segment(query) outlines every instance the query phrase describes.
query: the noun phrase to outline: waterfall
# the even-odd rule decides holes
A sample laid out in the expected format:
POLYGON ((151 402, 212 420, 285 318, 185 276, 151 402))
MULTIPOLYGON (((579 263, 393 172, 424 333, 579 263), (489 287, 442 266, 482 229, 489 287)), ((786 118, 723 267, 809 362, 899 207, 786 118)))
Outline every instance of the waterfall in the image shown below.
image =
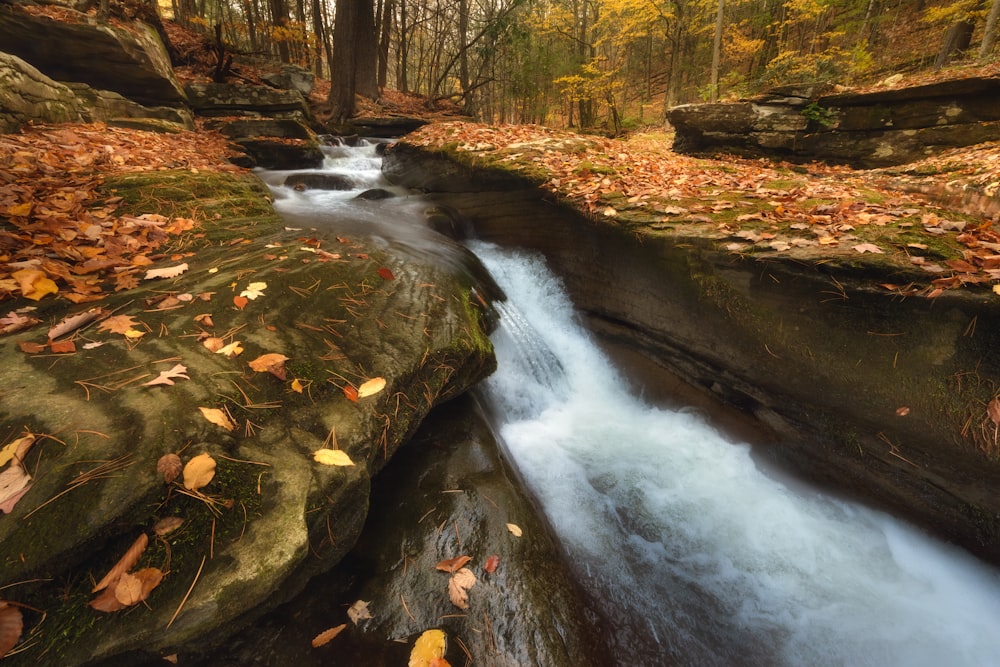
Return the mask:
MULTIPOLYGON (((1000 573, 885 514, 768 476, 756 467, 746 444, 730 441, 694 411, 664 409, 644 402, 588 337, 559 281, 538 257, 474 241, 468 245, 482 259, 509 299, 496 305, 502 320, 493 338, 500 366, 483 391, 508 457, 539 501, 580 582, 601 608, 608 623, 597 629, 628 667, 674 664, 716 666, 980 666, 997 663, 1000 649, 1000 573)), ((331 146, 319 173, 343 174, 353 185, 349 191, 299 190, 282 185, 289 172, 260 172, 275 194, 275 207, 290 224, 309 226, 335 225, 338 234, 364 234, 427 261, 463 261, 444 237, 425 228, 426 201, 387 184, 381 175, 374 143, 355 148, 331 146), (380 201, 357 200, 359 191, 381 187, 398 196, 380 201)))
POLYGON ((536 495, 580 580, 607 615, 610 625, 601 629, 626 665, 778 665, 979 666, 995 663, 1000 652, 1000 575, 959 550, 936 541, 898 520, 856 504, 780 482, 757 469, 745 444, 730 442, 696 413, 652 407, 629 392, 627 383, 588 337, 558 281, 539 258, 476 242, 472 246, 509 297, 495 341, 500 369, 486 384, 499 432, 515 467, 536 495))

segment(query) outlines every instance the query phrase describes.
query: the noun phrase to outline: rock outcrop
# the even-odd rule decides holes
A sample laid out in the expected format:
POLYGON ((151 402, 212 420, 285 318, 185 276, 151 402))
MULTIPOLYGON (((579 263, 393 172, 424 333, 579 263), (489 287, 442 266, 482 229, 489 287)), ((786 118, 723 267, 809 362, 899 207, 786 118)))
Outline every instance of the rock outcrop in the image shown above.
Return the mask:
POLYGON ((266 117, 308 119, 311 113, 302 94, 295 90, 284 90, 255 85, 220 83, 209 83, 191 82, 185 88, 191 107, 198 114, 208 116, 227 116, 252 114, 266 117))
POLYGON ((15 5, 3 4, 0 8, 0 50, 20 57, 55 81, 84 83, 94 89, 112 91, 141 104, 155 106, 182 106, 186 100, 185 93, 176 79, 167 53, 155 30, 146 24, 135 22, 131 31, 108 24, 100 24, 85 14, 64 10, 69 15, 76 17, 77 21, 57 20, 24 12, 15 5))
POLYGON ((352 548, 366 519, 372 480, 433 407, 456 396, 491 371, 495 363, 485 329, 488 320, 474 258, 455 245, 453 262, 433 265, 373 244, 361 232, 338 230, 287 231, 273 214, 265 191, 253 177, 179 171, 122 175, 108 180, 105 187, 131 202, 154 190, 158 202, 170 194, 174 216, 195 210, 211 222, 175 248, 180 257, 149 268, 174 267, 162 277, 101 303, 99 312, 53 300, 40 301, 35 315, 49 324, 74 314, 91 323, 60 335, 44 325, 13 336, 2 349, 0 419, 7 433, 37 440, 23 460, 33 483, 0 523, 3 597, 23 603, 32 642, 4 663, 78 665, 140 651, 146 656, 209 648, 261 613, 300 592, 310 577, 333 566, 352 548), (157 568, 166 575, 144 605, 110 614, 88 607, 94 585, 144 535, 149 545, 127 569, 157 568), (215 474, 206 486, 165 480, 161 457, 172 452, 185 464, 203 453, 215 459, 215 474), (314 460, 313 451, 333 448, 347 454, 354 465, 330 466, 314 460), (49 349, 48 340, 74 339, 74 348, 49 349), (166 518, 184 523, 167 533, 158 522, 166 518), (265 354, 281 354, 267 363, 255 361, 265 354))
POLYGON ((56 82, 19 57, 0 52, 0 132, 13 132, 28 122, 85 122, 136 119, 150 119, 162 121, 161 129, 193 129, 193 121, 186 109, 171 107, 146 107, 110 91, 93 89, 85 84, 56 82))
MULTIPOLYGON (((711 234, 661 225, 640 228, 596 221, 546 198, 538 188, 514 189, 511 173, 488 173, 475 191, 460 192, 461 177, 426 196, 440 203, 456 230, 468 225, 484 240, 541 251, 561 277, 594 331, 610 345, 626 350, 647 390, 737 409, 759 436, 761 456, 834 490, 867 500, 916 522, 994 563, 1000 563, 1000 503, 994 490, 1000 485, 1000 446, 984 406, 994 397, 986 379, 999 375, 1000 314, 993 296, 976 291, 947 292, 935 299, 905 298, 872 284, 886 281, 887 275, 843 256, 818 262, 787 255, 746 256, 727 252, 711 234)), ((433 188, 442 162, 456 157, 439 152, 429 155, 411 146, 400 146, 386 152, 387 170, 399 185, 433 188)), ((472 155, 450 172, 459 175, 475 168, 472 155)))
POLYGON ((946 148, 967 146, 994 139, 1000 134, 1000 76, 959 79, 898 89, 861 93, 834 93, 819 85, 787 86, 748 100, 730 103, 681 105, 668 111, 668 119, 676 131, 675 149, 681 152, 720 151, 773 156, 787 159, 828 161, 864 167, 895 165, 918 160, 946 148))

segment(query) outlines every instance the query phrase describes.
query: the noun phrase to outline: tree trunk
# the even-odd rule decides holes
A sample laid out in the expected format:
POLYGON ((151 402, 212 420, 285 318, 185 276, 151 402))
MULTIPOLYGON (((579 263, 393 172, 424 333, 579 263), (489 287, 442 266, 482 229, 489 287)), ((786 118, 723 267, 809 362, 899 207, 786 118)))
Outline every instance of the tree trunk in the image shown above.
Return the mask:
POLYGON ((355 93, 376 101, 379 97, 379 90, 377 82, 378 52, 378 38, 375 30, 374 9, 373 0, 356 0, 357 7, 354 48, 356 53, 355 58, 355 93))
MULTIPOLYGON (((282 28, 286 26, 288 18, 288 10, 285 0, 269 0, 269 7, 271 14, 271 24, 276 28, 282 28)), ((282 63, 286 63, 290 62, 290 54, 287 40, 282 32, 277 40, 278 54, 282 63)))
POLYGON ((409 93, 407 73, 408 51, 409 43, 407 21, 407 4, 406 0, 400 0, 400 14, 399 37, 398 51, 397 80, 397 86, 402 93, 409 93))
POLYGON ((382 16, 380 24, 380 35, 378 53, 378 62, 377 83, 379 90, 384 90, 387 84, 388 59, 391 40, 391 34, 393 15, 393 0, 384 0, 382 10, 382 16))
POLYGON ((718 0, 716 21, 712 56, 711 77, 710 102, 717 102, 719 94, 719 73, 721 57, 722 36, 724 20, 724 8, 725 0, 718 0))
POLYGON ((970 45, 973 32, 975 27, 973 22, 969 19, 957 22, 951 25, 946 33, 942 47, 938 55, 934 65, 936 69, 942 68, 967 49, 970 45))
POLYGON ((1000 18, 1000 0, 992 0, 991 7, 987 19, 983 37, 978 57, 979 61, 983 62, 992 54, 996 41, 996 29, 997 23, 1000 18))
POLYGON ((316 78, 322 78, 323 70, 323 50, 326 40, 322 9, 320 0, 312 0, 311 9, 313 28, 313 33, 315 42, 313 70, 316 78))
POLYGON ((355 111, 356 69, 357 16, 360 4, 365 0, 336 0, 336 8, 333 39, 333 51, 331 65, 331 85, 328 99, 331 109, 331 121, 338 124, 343 123, 353 116, 355 111))

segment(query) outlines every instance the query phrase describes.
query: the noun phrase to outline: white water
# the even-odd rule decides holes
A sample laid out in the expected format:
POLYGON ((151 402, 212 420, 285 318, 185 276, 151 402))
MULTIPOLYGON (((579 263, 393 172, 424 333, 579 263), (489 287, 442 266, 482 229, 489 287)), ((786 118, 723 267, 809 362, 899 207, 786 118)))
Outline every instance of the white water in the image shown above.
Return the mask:
MULTIPOLYGON (((622 666, 719 665, 978 667, 1000 664, 1000 575, 957 549, 950 548, 883 514, 806 490, 791 488, 757 471, 746 445, 730 443, 695 413, 658 409, 639 400, 578 324, 560 284, 538 258, 482 244, 472 245, 511 299, 499 305, 503 323, 494 338, 500 367, 486 385, 500 432, 514 463, 538 498, 587 590, 601 602, 610 624, 598 630, 615 645, 622 666)), ((428 261, 458 261, 442 237, 423 228, 423 202, 398 190, 399 198, 375 202, 354 200, 360 190, 386 186, 373 145, 355 149, 329 146, 323 172, 348 174, 358 185, 352 192, 296 191, 281 185, 288 172, 260 172, 276 197, 275 207, 288 221, 341 234, 367 234, 428 261)))
POLYGON ((511 299, 495 338, 500 370, 487 382, 503 439, 515 464, 537 497, 589 591, 605 604, 613 626, 602 631, 614 640, 623 665, 775 665, 982 666, 1000 664, 1000 576, 962 552, 939 543, 884 514, 806 490, 794 490, 757 470, 745 445, 731 443, 693 413, 655 408, 639 400, 581 328, 558 281, 537 258, 477 243, 473 247, 511 299))

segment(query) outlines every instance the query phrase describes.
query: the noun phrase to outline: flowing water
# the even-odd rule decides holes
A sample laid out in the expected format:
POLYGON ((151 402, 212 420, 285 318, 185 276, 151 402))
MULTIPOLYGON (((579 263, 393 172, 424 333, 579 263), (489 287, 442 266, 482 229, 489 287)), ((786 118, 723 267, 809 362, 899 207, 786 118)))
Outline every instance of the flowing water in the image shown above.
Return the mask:
MULTIPOLYGON (((747 445, 731 442, 693 411, 660 409, 639 399, 581 326, 560 284, 539 257, 480 243, 470 244, 510 298, 499 306, 502 324, 494 336, 500 369, 487 381, 484 394, 509 457, 539 501, 580 580, 609 620, 599 631, 614 645, 622 665, 775 665, 982 666, 1000 663, 1000 574, 962 552, 934 540, 891 517, 766 475, 755 466, 747 445)), ((274 185, 277 209, 288 219, 343 221, 431 259, 435 237, 421 232, 420 199, 403 196, 359 211, 350 199, 359 193, 300 193, 278 186, 280 172, 263 175, 274 185)), ((383 187, 373 147, 332 150, 324 171, 341 170, 358 179, 358 188, 383 187)))

